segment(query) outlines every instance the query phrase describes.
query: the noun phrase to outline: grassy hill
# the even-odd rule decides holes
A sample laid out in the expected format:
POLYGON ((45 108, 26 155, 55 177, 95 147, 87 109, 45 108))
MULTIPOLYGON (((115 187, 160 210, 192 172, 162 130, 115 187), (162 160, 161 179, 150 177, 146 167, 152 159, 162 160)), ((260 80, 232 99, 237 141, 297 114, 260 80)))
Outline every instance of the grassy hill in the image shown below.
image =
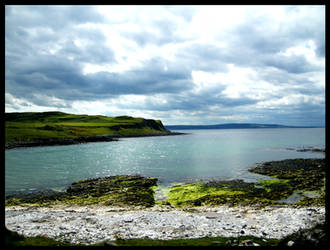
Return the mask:
POLYGON ((99 115, 78 115, 59 112, 24 112, 22 113, 5 113, 5 140, 6 148, 21 146, 33 146, 47 142, 59 142, 65 140, 70 144, 78 140, 87 140, 92 141, 96 138, 106 139, 120 137, 138 136, 159 135, 164 135, 172 133, 165 129, 161 121, 141 118, 136 118, 128 116, 110 117, 99 115))

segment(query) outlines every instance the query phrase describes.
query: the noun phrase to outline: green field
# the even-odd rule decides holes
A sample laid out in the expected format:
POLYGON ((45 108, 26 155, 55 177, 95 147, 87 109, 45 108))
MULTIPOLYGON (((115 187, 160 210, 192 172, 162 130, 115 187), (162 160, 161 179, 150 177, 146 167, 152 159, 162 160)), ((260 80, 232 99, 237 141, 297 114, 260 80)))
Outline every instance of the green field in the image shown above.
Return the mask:
POLYGON ((6 146, 10 144, 17 144, 31 142, 39 140, 60 139, 76 139, 80 137, 86 137, 110 135, 117 136, 127 136, 157 134, 161 134, 167 131, 160 120, 156 120, 137 118, 126 116, 110 117, 99 115, 81 115, 69 114, 61 112, 25 112, 21 113, 5 113, 5 142, 6 146))

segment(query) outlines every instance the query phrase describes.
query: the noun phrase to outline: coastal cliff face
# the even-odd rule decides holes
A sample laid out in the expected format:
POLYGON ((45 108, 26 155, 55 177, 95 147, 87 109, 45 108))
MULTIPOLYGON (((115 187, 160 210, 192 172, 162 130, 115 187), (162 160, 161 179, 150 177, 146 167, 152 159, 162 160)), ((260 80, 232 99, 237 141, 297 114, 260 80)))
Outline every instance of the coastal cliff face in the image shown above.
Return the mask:
POLYGON ((125 137, 168 135, 173 134, 165 128, 160 120, 156 120, 140 118, 136 118, 128 116, 110 117, 98 115, 77 115, 60 112, 25 112, 21 113, 5 113, 5 149, 19 147, 49 145, 64 145, 90 142, 119 140, 116 138, 125 137))

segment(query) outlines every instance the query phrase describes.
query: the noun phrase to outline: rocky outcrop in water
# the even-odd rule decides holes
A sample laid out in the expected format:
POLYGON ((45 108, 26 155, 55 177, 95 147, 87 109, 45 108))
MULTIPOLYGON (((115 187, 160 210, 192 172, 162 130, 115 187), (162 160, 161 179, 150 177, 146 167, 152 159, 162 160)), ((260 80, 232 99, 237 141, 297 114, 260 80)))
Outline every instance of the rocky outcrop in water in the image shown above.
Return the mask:
POLYGON ((316 190, 321 188, 324 186, 325 170, 326 167, 325 162, 325 158, 321 159, 290 159, 278 161, 265 162, 252 169, 249 170, 250 172, 265 175, 272 176, 281 179, 285 179, 290 180, 290 183, 297 189, 316 190))
POLYGON ((285 148, 288 150, 294 150, 298 152, 310 152, 321 153, 325 153, 325 149, 319 148, 285 148))

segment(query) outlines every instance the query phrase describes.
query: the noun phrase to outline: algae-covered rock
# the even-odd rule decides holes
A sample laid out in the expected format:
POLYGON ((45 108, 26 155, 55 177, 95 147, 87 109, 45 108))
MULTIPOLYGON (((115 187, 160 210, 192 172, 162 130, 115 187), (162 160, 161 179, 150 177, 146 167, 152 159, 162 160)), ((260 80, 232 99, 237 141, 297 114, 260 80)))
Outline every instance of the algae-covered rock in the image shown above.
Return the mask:
POLYGON ((6 197, 5 205, 17 205, 26 203, 31 204, 35 203, 42 204, 47 204, 51 202, 55 202, 61 200, 63 200, 69 198, 68 194, 64 192, 60 192, 49 189, 45 189, 47 190, 41 190, 29 193, 19 193, 12 195, 6 197))
POLYGON ((324 186, 325 170, 325 159, 290 159, 286 160, 267 162, 257 166, 256 168, 248 170, 251 172, 275 177, 275 178, 290 180, 289 183, 294 189, 298 190, 302 189, 311 191, 320 189, 324 186))
POLYGON ((285 194, 286 199, 296 191, 303 197, 295 203, 302 206, 319 205, 325 205, 325 169, 326 167, 324 158, 321 159, 290 159, 278 161, 265 162, 252 169, 249 170, 250 172, 275 177, 278 179, 274 180, 260 181, 267 189, 267 183, 273 185, 272 189, 274 190, 274 183, 278 183, 276 188, 282 189, 282 194, 285 194), (312 196, 308 195, 311 193, 315 194, 312 196))
POLYGON ((84 203, 101 203, 105 205, 118 205, 122 206, 124 205, 149 206, 153 206, 155 202, 153 196, 154 192, 152 187, 157 185, 157 178, 151 177, 147 178, 139 176, 120 175, 116 176, 112 176, 101 178, 89 179, 76 182, 71 184, 71 185, 66 192, 73 196, 78 196, 71 202, 84 203), (81 198, 85 198, 82 201, 81 198))
POLYGON ((269 204, 272 202, 266 198, 266 190, 256 187, 254 183, 247 183, 242 180, 231 180, 229 181, 212 181, 204 183, 192 183, 173 186, 170 190, 168 196, 168 202, 176 206, 184 206, 219 205, 227 204, 228 205, 233 206, 241 204, 247 205, 256 204, 269 204))
POLYGON ((250 172, 276 177, 278 179, 270 180, 260 180, 255 183, 248 183, 241 180, 219 181, 212 181, 204 183, 192 183, 174 186, 170 189, 167 202, 176 206, 190 206, 213 205, 219 205, 226 204, 231 206, 240 205, 253 205, 264 206, 283 203, 288 198, 296 191, 302 191, 303 198, 295 204, 303 206, 316 205, 324 205, 325 169, 325 159, 290 159, 288 160, 268 162, 259 165, 255 168, 250 170, 250 172), (308 196, 304 197, 304 193, 312 191, 319 192, 315 197, 308 196))
POLYGON ((325 159, 324 158, 320 159, 290 159, 278 161, 264 162, 266 163, 261 164, 254 168, 249 170, 251 172, 266 175, 273 176, 278 178, 287 179, 292 179, 298 174, 305 172, 305 173, 309 171, 318 172, 322 175, 325 170, 325 159))
POLYGON ((51 190, 46 190, 28 194, 22 194, 6 197, 6 205, 15 205, 27 203, 31 204, 40 205, 67 204, 88 205, 93 204, 97 204, 117 206, 142 206, 149 207, 155 204, 153 187, 157 185, 157 178, 125 175, 118 175, 99 178, 87 179, 75 182, 70 185, 66 192, 58 192, 51 190))

